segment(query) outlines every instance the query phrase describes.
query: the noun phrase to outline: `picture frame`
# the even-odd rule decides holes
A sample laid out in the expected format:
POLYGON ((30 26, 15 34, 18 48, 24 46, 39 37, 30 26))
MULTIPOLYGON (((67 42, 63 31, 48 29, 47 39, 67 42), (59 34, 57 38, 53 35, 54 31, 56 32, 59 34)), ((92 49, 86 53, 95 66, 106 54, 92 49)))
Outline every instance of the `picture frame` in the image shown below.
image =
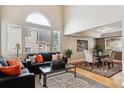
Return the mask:
POLYGON ((83 50, 87 50, 88 48, 88 40, 77 40, 77 52, 82 52, 83 50))

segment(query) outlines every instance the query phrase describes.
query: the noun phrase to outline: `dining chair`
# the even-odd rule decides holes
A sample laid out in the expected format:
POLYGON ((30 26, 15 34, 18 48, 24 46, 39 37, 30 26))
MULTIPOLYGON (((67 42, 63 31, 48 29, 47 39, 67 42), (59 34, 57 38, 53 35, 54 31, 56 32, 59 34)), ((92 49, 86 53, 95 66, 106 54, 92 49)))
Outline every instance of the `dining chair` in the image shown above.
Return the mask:
POLYGON ((98 60, 95 59, 93 55, 93 51, 91 50, 84 50, 84 53, 86 65, 86 67, 88 62, 92 67, 93 70, 93 66, 97 65, 98 68, 98 60))
POLYGON ((102 62, 103 60, 103 62, 107 63, 108 67, 109 70, 110 68, 110 64, 113 68, 114 64, 113 61, 115 57, 116 52, 114 51, 110 51, 109 56, 110 57, 103 58, 102 62))

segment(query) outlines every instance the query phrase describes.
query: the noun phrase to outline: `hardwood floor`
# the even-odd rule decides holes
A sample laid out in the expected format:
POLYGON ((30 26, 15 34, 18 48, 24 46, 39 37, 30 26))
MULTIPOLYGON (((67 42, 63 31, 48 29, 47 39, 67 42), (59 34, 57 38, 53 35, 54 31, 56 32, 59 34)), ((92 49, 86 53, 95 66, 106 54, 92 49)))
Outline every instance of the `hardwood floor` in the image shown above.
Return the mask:
POLYGON ((91 79, 98 82, 111 88, 121 88, 122 87, 121 84, 121 72, 119 72, 119 73, 115 75, 110 78, 107 78, 94 73, 84 70, 83 69, 77 68, 77 73, 79 73, 79 74, 91 79))

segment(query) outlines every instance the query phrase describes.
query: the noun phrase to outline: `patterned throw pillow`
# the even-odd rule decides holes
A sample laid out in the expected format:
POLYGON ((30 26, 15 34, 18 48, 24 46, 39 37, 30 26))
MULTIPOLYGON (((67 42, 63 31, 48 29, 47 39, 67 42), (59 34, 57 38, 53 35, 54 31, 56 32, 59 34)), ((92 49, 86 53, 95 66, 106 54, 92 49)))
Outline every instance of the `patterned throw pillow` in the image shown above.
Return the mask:
POLYGON ((1 67, 0 70, 4 75, 9 76, 17 76, 21 74, 21 70, 19 65, 12 65, 14 66, 9 66, 1 67))
POLYGON ((53 54, 52 57, 52 61, 58 61, 59 59, 59 54, 53 54))
POLYGON ((63 55, 61 54, 59 54, 59 60, 62 60, 63 59, 63 55))
POLYGON ((29 59, 31 62, 31 64, 37 63, 36 62, 35 56, 30 56, 29 59))

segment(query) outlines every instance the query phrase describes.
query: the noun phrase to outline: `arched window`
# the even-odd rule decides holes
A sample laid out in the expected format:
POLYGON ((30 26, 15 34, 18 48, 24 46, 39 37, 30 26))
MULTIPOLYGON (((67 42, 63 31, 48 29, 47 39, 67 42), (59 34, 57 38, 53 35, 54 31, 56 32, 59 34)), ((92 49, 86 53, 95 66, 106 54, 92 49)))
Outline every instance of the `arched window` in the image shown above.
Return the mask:
POLYGON ((31 23, 41 25, 47 26, 51 26, 47 19, 42 15, 38 13, 34 13, 30 15, 29 15, 26 20, 27 23, 31 23))
POLYGON ((35 52, 36 54, 36 52, 49 51, 51 50, 51 45, 52 39, 51 28, 50 30, 51 26, 49 22, 46 17, 45 18, 42 14, 36 13, 34 13, 30 15, 25 19, 27 20, 25 20, 27 25, 25 31, 26 32, 25 39, 25 51, 29 53, 31 52, 35 52))

